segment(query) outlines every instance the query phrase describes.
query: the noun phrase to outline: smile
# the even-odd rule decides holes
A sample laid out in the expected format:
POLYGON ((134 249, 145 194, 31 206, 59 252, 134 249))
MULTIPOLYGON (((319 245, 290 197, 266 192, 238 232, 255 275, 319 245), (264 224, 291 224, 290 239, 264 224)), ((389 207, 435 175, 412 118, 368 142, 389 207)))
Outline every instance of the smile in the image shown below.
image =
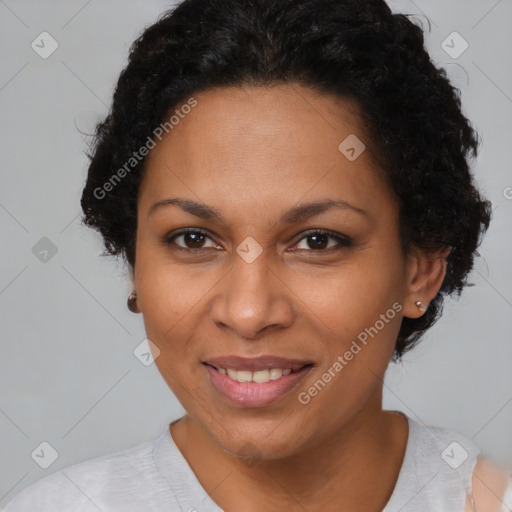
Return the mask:
POLYGON ((292 373, 291 369, 272 368, 254 371, 244 370, 239 370, 228 368, 216 368, 219 373, 226 375, 233 380, 240 382, 246 382, 263 383, 278 379, 285 375, 292 373))
POLYGON ((219 367, 215 367, 207 363, 203 363, 211 383, 217 392, 232 405, 247 407, 262 407, 270 404, 282 398, 298 386, 300 382, 312 368, 312 364, 307 364, 295 370, 288 368, 276 368, 260 369, 253 371, 219 367))

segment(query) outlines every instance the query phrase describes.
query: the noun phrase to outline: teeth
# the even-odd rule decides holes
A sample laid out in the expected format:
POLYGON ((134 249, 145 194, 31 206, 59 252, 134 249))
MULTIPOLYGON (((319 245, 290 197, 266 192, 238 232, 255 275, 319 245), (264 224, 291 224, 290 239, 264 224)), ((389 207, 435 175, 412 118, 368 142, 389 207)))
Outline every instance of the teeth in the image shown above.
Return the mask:
POLYGON ((232 379, 241 382, 265 383, 271 380, 276 380, 291 373, 291 369, 282 369, 274 368, 255 371, 241 370, 218 368, 219 373, 226 375, 232 379))
POLYGON ((282 375, 288 375, 291 371, 291 369, 286 369, 284 370, 280 369, 276 369, 274 368, 270 370, 270 379, 273 380, 279 379, 282 375))
POLYGON ((256 383, 264 383, 269 381, 270 379, 270 371, 268 370, 261 370, 253 372, 252 377, 252 381, 256 383))
POLYGON ((240 382, 251 382, 252 380, 252 375, 253 375, 251 371, 237 371, 236 379, 240 382))

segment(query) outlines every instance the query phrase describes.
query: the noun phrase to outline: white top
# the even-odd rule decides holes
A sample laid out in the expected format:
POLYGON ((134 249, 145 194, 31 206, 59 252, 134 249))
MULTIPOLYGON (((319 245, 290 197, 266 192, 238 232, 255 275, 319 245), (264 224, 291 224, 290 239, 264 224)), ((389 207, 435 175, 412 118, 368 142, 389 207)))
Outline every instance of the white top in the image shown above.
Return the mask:
MULTIPOLYGON (((5 508, 6 512, 212 512, 224 512, 211 499, 201 485, 171 436, 168 426, 156 439, 134 447, 84 461, 55 472, 30 485, 21 491, 5 508)), ((423 425, 407 417, 409 424, 409 434, 404 458, 397 482, 391 497, 383 512, 464 512, 466 493, 471 492, 472 473, 479 450, 473 441, 452 431, 442 428, 423 425)), ((512 480, 504 498, 503 512, 507 511, 505 505, 512 509, 512 480)))

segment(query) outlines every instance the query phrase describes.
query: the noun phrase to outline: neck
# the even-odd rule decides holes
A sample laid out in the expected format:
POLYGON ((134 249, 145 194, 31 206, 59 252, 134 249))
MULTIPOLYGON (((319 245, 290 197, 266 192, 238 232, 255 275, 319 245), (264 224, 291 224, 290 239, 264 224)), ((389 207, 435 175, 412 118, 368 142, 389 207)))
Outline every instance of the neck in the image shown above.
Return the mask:
POLYGON ((248 512, 264 509, 275 510, 291 509, 316 511, 332 509, 332 503, 343 503, 343 509, 354 511, 380 511, 390 498, 399 473, 406 447, 408 428, 406 419, 395 413, 382 410, 379 395, 345 424, 331 435, 319 434, 317 442, 312 441, 307 448, 286 458, 268 460, 260 459, 248 463, 226 452, 214 442, 204 429, 187 415, 171 427, 172 436, 205 490, 215 489, 210 494, 212 499, 226 511, 241 510, 248 512))

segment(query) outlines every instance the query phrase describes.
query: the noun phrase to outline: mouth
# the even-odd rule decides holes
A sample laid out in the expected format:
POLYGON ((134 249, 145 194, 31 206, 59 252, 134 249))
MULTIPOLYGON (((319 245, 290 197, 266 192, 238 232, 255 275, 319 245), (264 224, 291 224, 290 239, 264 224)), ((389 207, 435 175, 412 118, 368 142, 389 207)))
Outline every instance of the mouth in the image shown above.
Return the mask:
POLYGON ((280 379, 285 376, 298 373, 306 367, 311 367, 312 363, 305 364, 298 369, 286 368, 265 368, 253 371, 233 368, 216 367, 207 363, 202 363, 233 380, 241 383, 246 382, 258 383, 259 384, 280 379))
POLYGON ((279 400, 296 388, 313 367, 313 363, 302 361, 279 358, 267 357, 248 359, 233 357, 220 358, 202 363, 215 390, 231 405, 242 407, 263 407, 279 400))

